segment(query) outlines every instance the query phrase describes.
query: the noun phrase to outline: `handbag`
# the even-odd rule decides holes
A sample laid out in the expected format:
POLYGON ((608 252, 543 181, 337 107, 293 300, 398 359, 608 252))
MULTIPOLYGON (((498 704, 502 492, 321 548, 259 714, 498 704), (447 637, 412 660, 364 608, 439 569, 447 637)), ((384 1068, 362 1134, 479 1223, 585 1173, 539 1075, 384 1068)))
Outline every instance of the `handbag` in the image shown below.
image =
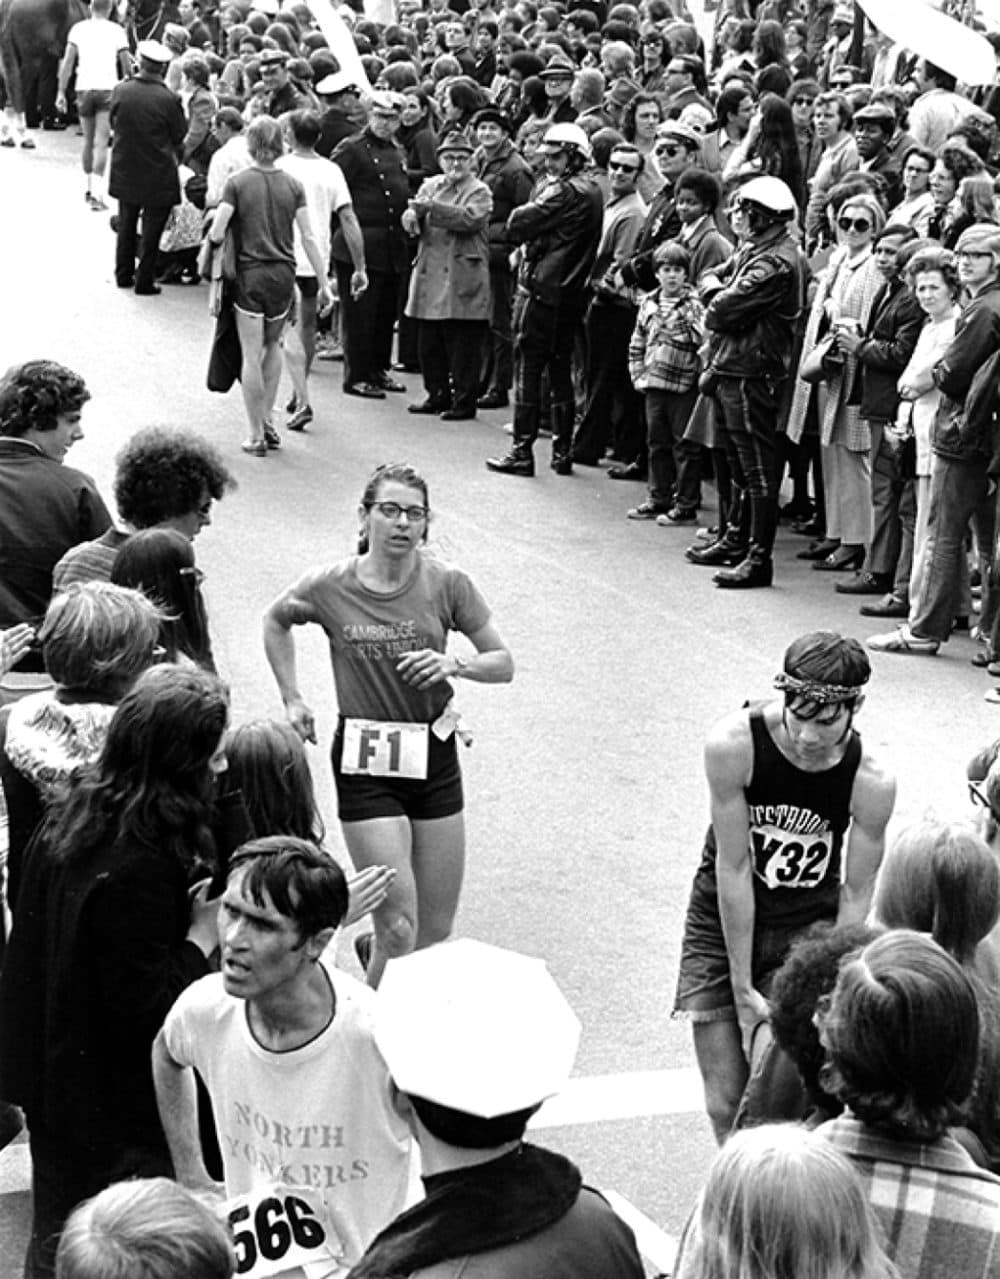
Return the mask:
POLYGON ((831 334, 817 343, 808 354, 801 359, 798 371, 799 378, 805 382, 812 385, 821 383, 837 373, 843 366, 843 357, 836 347, 836 334, 831 334))

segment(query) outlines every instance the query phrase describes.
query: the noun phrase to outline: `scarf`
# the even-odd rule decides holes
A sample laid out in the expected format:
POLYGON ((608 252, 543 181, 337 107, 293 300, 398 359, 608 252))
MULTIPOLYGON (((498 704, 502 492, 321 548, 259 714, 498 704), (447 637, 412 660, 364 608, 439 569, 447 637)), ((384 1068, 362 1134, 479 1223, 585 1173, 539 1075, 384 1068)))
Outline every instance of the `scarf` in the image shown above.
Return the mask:
POLYGON ((583 1182, 578 1168, 562 1156, 525 1143, 516 1150, 487 1163, 424 1178, 426 1198, 402 1214, 376 1237, 359 1263, 351 1270, 347 1279, 397 1279, 446 1260, 500 1248, 537 1233, 561 1219, 575 1204, 583 1182))

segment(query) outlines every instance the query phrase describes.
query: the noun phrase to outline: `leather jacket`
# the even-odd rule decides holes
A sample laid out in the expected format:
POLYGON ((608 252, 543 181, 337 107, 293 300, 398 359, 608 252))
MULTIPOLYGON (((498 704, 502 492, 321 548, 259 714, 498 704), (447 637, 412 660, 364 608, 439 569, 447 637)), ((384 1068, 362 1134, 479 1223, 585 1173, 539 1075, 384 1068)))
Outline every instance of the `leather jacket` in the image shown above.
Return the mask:
POLYGON ((536 188, 531 201, 512 212, 507 223, 507 237, 514 245, 524 245, 517 286, 526 291, 537 301, 556 307, 564 300, 583 298, 601 238, 603 219, 603 200, 599 187, 585 172, 564 178, 544 178, 536 188))

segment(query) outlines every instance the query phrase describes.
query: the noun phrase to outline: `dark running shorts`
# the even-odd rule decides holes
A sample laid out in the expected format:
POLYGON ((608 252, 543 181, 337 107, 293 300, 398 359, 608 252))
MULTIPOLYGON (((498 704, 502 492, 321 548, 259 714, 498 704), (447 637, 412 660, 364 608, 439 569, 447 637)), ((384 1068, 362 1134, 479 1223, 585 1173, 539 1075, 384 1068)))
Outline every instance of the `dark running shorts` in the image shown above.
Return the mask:
MULTIPOLYGON (((734 1020, 736 1016, 730 977, 729 960, 719 914, 716 883, 713 875, 702 865, 696 874, 686 916, 673 1014, 695 1023, 734 1020)), ((755 925, 752 961, 752 978, 754 987, 766 996, 772 979, 783 962, 794 940, 816 920, 805 923, 797 921, 794 926, 755 925)))
POLYGON ((110 112, 111 90, 89 90, 77 94, 76 99, 77 112, 80 119, 85 119, 96 115, 101 112, 110 112))
POLYGON ((443 743, 432 731, 428 735, 428 777, 422 780, 379 777, 342 773, 340 766, 343 743, 342 720, 335 734, 331 754, 338 799, 338 811, 341 822, 355 822, 384 817, 405 816, 412 820, 434 820, 460 813, 464 806, 463 788, 455 734, 443 743))
POLYGON ((294 298, 295 279, 294 268, 290 265, 273 263, 266 266, 251 266, 237 271, 235 306, 244 313, 270 321, 282 320, 289 312, 294 298))
POLYGON ((308 299, 317 297, 319 290, 318 278, 313 276, 296 275, 295 280, 296 285, 302 297, 308 299))

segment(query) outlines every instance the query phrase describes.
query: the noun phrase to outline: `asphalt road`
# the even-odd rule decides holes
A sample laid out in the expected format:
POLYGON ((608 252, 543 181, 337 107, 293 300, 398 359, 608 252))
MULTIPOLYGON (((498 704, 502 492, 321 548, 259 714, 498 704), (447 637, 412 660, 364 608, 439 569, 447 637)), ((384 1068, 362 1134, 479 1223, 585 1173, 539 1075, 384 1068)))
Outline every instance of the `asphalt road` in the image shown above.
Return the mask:
MULTIPOLYGON (((713 1151, 707 1123, 698 1111, 687 1030, 669 1019, 684 906, 707 816, 700 747, 708 723, 746 699, 766 696, 784 648, 798 633, 823 627, 860 636, 872 633, 849 598, 834 595, 832 577, 793 559, 801 539, 781 534, 774 589, 740 594, 715 591, 708 572, 683 561, 689 531, 629 523, 623 513, 643 492, 591 469, 558 479, 543 465, 533 481, 489 475, 482 459, 505 446, 502 411, 462 424, 408 416, 403 407, 422 393, 417 377, 407 377, 411 394, 374 404, 342 396, 339 364, 320 365, 314 379, 315 423, 264 461, 238 451, 245 433, 240 395, 214 396, 204 388, 211 329, 204 288, 175 287, 152 299, 115 289, 109 217, 87 210, 77 160, 79 139, 71 134, 39 134, 37 152, 0 151, 1 365, 40 355, 60 360, 83 373, 94 395, 70 462, 94 474, 110 502, 114 452, 135 429, 158 421, 193 426, 218 442, 240 483, 197 542, 219 665, 233 688, 233 720, 281 713, 259 640, 259 614, 278 590, 307 566, 351 551, 360 491, 374 464, 404 458, 428 475, 435 517, 430 534, 440 553, 467 568, 488 599, 518 666, 511 687, 461 686, 461 708, 476 730, 475 746, 465 754, 469 859, 459 932, 544 956, 584 1023, 577 1075, 610 1077, 599 1086, 580 1085, 579 1105, 551 1115, 556 1126, 541 1136, 579 1161, 592 1182, 616 1189, 666 1231, 679 1231, 713 1151)), ((1000 731, 996 710, 981 700, 989 681, 970 666, 972 642, 959 636, 935 659, 876 655, 868 702, 859 721, 869 745, 890 758, 900 777, 898 820, 912 819, 931 806, 944 813, 967 813, 962 767, 973 750, 1000 731)), ((342 853, 325 756, 334 714, 331 679, 319 633, 300 638, 303 684, 320 715, 321 747, 312 754, 333 852, 342 853)), ((0 1159, 0 1258, 18 1256, 26 1209, 24 1152, 16 1149, 0 1159)))

